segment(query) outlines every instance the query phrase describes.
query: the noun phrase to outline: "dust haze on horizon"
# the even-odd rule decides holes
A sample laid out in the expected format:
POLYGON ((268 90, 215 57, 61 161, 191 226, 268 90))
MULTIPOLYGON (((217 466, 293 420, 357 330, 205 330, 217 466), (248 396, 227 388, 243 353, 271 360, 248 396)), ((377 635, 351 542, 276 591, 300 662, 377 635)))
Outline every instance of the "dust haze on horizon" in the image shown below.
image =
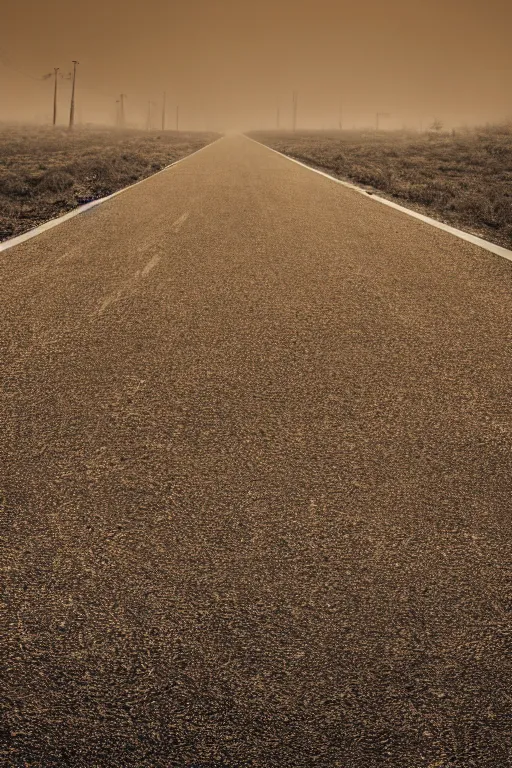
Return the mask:
MULTIPOLYGON (((380 121, 383 128, 425 127, 436 118, 448 126, 512 120, 512 4, 506 0, 400 0, 353 2, 346 0, 260 0, 254 3, 243 0, 181 0, 147 0, 143 3, 126 0, 92 0, 74 5, 67 0, 1 0, 2 35, 0 39, 0 120, 52 122, 53 78, 41 79, 58 67, 65 76, 71 71, 73 58, 78 60, 76 118, 79 123, 115 124, 118 94, 126 93, 126 122, 134 127, 146 128, 149 101, 153 102, 154 128, 160 127, 163 91, 167 93, 166 127, 174 128, 176 104, 180 109, 180 129, 231 131, 276 127, 278 108, 280 128, 292 127, 292 91, 298 91, 298 128, 338 128, 341 111, 343 128, 373 126, 376 112, 389 114, 380 121)), ((70 80, 61 78, 59 82, 59 123, 66 124, 69 112, 70 80)))

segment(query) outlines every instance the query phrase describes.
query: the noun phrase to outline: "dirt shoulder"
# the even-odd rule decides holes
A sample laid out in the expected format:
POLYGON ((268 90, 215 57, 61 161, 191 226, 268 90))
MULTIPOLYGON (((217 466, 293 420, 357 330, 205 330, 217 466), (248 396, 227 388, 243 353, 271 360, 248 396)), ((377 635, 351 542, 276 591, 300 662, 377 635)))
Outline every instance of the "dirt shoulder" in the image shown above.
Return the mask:
POLYGON ((0 124, 0 241, 15 237, 84 203, 103 197, 144 178, 215 140, 219 135, 212 133, 144 132, 140 131, 78 128, 71 134, 64 129, 0 124))
POLYGON ((347 131, 335 132, 254 132, 247 134, 270 147, 339 178, 361 185, 400 204, 508 248, 512 248, 512 124, 446 133, 376 132, 347 131))

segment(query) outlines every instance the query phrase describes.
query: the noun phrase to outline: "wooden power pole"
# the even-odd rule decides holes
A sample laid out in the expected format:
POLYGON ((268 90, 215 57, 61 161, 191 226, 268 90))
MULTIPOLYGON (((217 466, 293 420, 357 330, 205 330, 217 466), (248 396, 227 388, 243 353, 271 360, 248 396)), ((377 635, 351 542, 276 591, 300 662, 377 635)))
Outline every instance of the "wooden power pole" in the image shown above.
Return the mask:
POLYGON ((75 94, 76 72, 76 68, 79 61, 73 60, 74 67, 73 72, 72 89, 70 111, 69 126, 69 130, 72 130, 74 126, 75 108, 75 94))
POLYGON ((376 115, 376 122, 375 124, 376 132, 378 132, 380 128, 380 119, 382 118, 386 118, 392 116, 388 113, 384 112, 377 112, 376 115))
POLYGON ((57 91, 58 87, 57 85, 59 68, 57 66, 54 70, 54 94, 53 117, 53 126, 55 126, 57 121, 57 91))
POLYGON ((127 96, 123 93, 121 93, 120 96, 120 125, 123 129, 125 126, 125 117, 124 100, 127 96))

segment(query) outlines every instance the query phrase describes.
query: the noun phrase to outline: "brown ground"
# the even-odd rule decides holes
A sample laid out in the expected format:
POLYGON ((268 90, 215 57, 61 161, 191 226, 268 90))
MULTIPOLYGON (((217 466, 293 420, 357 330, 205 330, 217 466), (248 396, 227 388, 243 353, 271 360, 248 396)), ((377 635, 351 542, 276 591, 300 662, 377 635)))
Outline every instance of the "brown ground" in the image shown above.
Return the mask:
POLYGON ((78 128, 71 134, 65 129, 0 124, 0 241, 19 235, 84 203, 107 195, 154 173, 169 164, 198 149, 216 138, 216 134, 206 133, 146 132, 130 130, 123 131, 78 128))
POLYGON ((350 131, 334 132, 253 132, 251 136, 269 146, 306 163, 354 183, 362 184, 397 202, 508 248, 512 247, 512 124, 449 133, 371 132, 350 131))

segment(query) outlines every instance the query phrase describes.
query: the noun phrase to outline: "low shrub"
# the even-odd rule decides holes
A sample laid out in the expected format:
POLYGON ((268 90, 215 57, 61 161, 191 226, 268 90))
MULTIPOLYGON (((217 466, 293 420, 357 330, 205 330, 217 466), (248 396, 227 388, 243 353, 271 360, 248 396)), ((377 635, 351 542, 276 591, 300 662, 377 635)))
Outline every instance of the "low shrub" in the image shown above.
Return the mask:
POLYGON ((32 187, 23 176, 10 172, 0 175, 0 193, 10 198, 25 198, 30 196, 32 192, 32 187))
POLYGON ((74 183, 74 177, 67 171, 56 167, 45 172, 40 178, 37 185, 39 191, 44 192, 61 193, 71 188, 74 183))

